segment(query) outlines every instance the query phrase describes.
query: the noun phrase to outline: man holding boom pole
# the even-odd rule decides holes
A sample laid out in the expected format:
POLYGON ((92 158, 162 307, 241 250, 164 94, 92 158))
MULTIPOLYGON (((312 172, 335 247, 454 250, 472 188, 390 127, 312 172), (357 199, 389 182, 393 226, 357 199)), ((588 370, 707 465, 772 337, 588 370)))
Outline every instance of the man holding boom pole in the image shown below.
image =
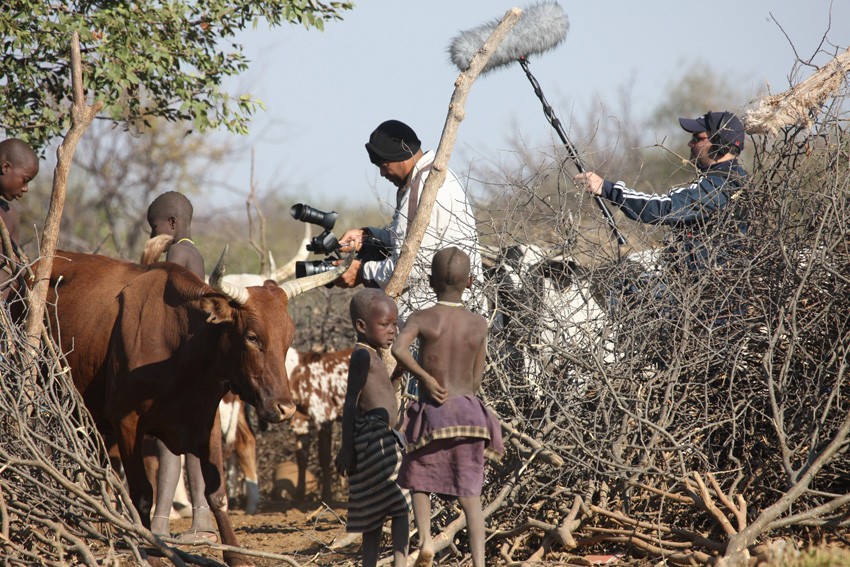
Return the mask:
MULTIPOLYGON (((742 121, 729 111, 711 112, 695 119, 679 118, 680 127, 693 135, 688 143, 691 161, 697 168, 700 176, 688 185, 677 187, 662 195, 643 193, 630 189, 621 181, 614 182, 604 179, 594 172, 580 173, 574 177, 578 185, 590 193, 615 203, 630 219, 649 224, 663 224, 677 228, 678 251, 687 270, 693 272, 706 267, 717 267, 724 263, 728 252, 709 238, 719 219, 719 212, 728 209, 747 181, 747 173, 737 159, 744 147, 745 133, 742 121)), ((746 232, 746 225, 737 218, 737 231, 746 232)))

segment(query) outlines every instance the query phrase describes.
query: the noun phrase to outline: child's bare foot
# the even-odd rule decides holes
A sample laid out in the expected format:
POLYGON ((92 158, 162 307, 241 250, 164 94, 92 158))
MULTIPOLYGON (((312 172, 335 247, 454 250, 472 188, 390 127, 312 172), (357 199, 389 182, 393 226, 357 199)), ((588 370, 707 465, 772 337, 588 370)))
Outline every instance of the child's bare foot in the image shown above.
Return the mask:
POLYGON ((198 529, 190 529, 182 534, 179 538, 183 543, 218 543, 218 534, 214 531, 210 530, 210 531, 198 529))
POLYGON ((434 550, 429 546, 423 546, 420 550, 417 558, 414 564, 414 567, 431 567, 433 561, 434 555, 434 550))

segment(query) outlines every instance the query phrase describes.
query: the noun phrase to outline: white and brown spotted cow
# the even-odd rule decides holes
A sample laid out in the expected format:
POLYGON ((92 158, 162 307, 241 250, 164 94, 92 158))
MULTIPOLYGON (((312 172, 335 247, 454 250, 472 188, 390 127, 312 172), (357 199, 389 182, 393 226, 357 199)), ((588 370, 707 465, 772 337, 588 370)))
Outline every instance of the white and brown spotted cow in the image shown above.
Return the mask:
POLYGON ((289 349, 286 362, 293 400, 296 405, 296 412, 291 421, 292 430, 298 435, 298 447, 296 453, 298 472, 295 500, 299 501, 305 498, 306 473, 311 442, 310 429, 310 422, 316 425, 318 435, 318 453, 321 476, 321 499, 328 502, 332 497, 331 481, 332 477, 331 465, 332 431, 333 422, 341 419, 347 384, 349 365, 352 349, 322 353, 302 352, 289 349))
MULTIPOLYGON (((328 502, 332 497, 332 482, 331 459, 333 422, 341 419, 345 395, 351 349, 324 353, 300 352, 290 348, 287 353, 286 366, 290 381, 290 392, 297 409, 291 421, 293 431, 298 437, 296 456, 298 471, 294 500, 299 501, 305 498, 307 468, 309 453, 312 444, 311 423, 315 425, 318 435, 318 448, 321 473, 321 499, 328 502)), ((220 407, 225 455, 235 453, 245 478, 246 512, 255 513, 258 504, 256 442, 245 412, 245 404, 235 395, 221 400, 220 407)))

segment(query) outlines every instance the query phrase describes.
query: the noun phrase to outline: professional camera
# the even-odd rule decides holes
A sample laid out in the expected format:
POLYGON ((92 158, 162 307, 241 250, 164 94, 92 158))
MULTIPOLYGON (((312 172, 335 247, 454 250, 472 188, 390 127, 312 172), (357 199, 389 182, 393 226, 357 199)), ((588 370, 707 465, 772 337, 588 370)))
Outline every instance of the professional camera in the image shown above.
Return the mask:
MULTIPOLYGON (((296 262, 296 279, 325 272, 333 269, 337 260, 342 259, 338 238, 331 232, 338 216, 336 211, 325 212, 305 204, 296 204, 291 207, 290 213, 293 218, 300 221, 318 225, 324 229, 322 233, 312 238, 306 247, 308 251, 329 256, 322 260, 296 262)), ((389 253, 383 243, 374 237, 366 237, 361 245, 361 249, 357 254, 357 259, 362 261, 381 260, 387 257, 389 253)))

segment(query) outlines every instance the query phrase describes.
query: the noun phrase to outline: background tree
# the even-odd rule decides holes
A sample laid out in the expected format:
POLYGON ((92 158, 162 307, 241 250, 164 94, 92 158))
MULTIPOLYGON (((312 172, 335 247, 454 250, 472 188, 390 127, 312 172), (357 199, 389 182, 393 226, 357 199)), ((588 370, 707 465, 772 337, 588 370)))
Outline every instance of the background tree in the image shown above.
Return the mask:
POLYGON ((84 91, 104 105, 99 118, 107 118, 128 128, 139 128, 158 117, 171 121, 189 121, 199 131, 220 127, 236 132, 247 132, 247 120, 262 104, 249 94, 232 95, 219 89, 223 80, 247 69, 248 63, 239 44, 231 41, 237 32, 264 19, 273 26, 288 22, 321 29, 326 21, 340 18, 343 11, 352 8, 352 2, 301 0, 220 0, 164 3, 148 1, 129 3, 107 0, 81 0, 61 3, 26 0, 6 1, 0 19, 3 65, 0 69, 0 107, 4 108, 0 128, 40 149, 69 127, 70 75, 69 41, 73 31, 80 35, 84 91))

